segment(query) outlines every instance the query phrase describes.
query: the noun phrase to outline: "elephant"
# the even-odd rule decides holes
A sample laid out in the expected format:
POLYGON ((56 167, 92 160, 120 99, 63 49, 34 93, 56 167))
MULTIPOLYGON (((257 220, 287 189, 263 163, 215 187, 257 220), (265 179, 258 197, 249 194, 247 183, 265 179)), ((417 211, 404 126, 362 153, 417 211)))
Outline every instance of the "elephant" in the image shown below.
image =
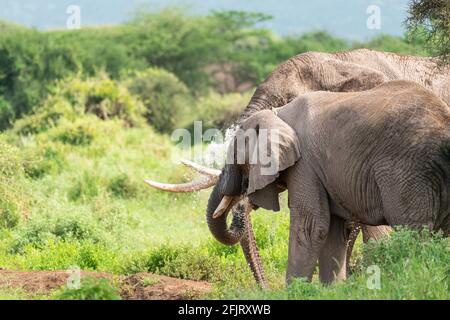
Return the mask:
MULTIPOLYGON (((359 49, 346 52, 331 53, 309 52, 300 54, 280 64, 256 90, 250 101, 236 121, 237 126, 258 111, 276 109, 283 106, 302 94, 318 91, 345 92, 357 92, 371 89, 383 83, 394 80, 408 80, 416 82, 431 90, 450 106, 450 71, 448 67, 439 67, 438 60, 432 58, 405 56, 395 54, 364 49, 359 49)), ((251 212, 247 201, 241 201, 233 209, 233 221, 229 228, 223 219, 216 219, 208 220, 208 226, 218 241, 228 245, 232 245, 240 242, 245 256, 256 280, 261 287, 268 287, 260 260, 253 231, 248 216, 243 212, 251 212)), ((182 185, 168 185, 149 180, 145 180, 149 185, 165 191, 176 192, 188 192, 200 190, 214 186, 217 182, 220 171, 200 166, 187 161, 183 163, 205 175, 206 179, 182 185)), ((387 227, 376 227, 362 225, 364 242, 371 238, 377 239, 391 230, 387 227)), ((358 229, 353 228, 348 247, 347 254, 347 260, 351 253, 354 241, 358 233, 358 229)))
MULTIPOLYGON (((287 189, 290 214, 290 226, 286 280, 289 284, 294 278, 304 278, 310 281, 318 261, 319 277, 324 284, 345 279, 347 242, 349 234, 345 223, 356 222, 373 226, 385 225, 394 226, 401 225, 420 230, 424 225, 431 230, 442 230, 448 237, 450 229, 450 110, 444 101, 427 89, 414 82, 399 80, 385 83, 366 91, 341 93, 319 91, 303 94, 279 109, 258 111, 242 122, 227 152, 227 160, 208 202, 207 213, 208 221, 223 220, 234 205, 237 205, 279 211, 279 193, 287 189)), ((217 238, 225 238, 220 229, 211 228, 217 238)), ((244 221, 235 221, 239 215, 232 219, 234 228, 244 221)))

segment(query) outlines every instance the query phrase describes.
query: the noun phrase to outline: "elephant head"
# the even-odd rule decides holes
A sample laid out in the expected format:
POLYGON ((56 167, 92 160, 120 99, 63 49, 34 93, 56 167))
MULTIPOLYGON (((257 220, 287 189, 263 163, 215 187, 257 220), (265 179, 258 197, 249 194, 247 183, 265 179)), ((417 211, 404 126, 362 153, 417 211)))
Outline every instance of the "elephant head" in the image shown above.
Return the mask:
MULTIPOLYGON (((300 157, 299 141, 295 131, 272 111, 266 110, 254 114, 242 123, 228 149, 226 164, 209 199, 207 211, 207 219, 209 227, 216 239, 225 244, 229 244, 230 234, 226 227, 226 217, 231 208, 240 201, 244 201, 248 205, 254 208, 260 207, 269 210, 278 211, 280 208, 278 199, 279 193, 285 189, 283 182, 279 177, 282 171, 292 166, 300 157)), ((241 234, 239 232, 235 232, 231 235, 241 234)))
POLYGON ((259 207, 275 211, 279 211, 278 193, 284 190, 283 183, 278 179, 280 172, 294 164, 300 156, 298 139, 294 130, 279 118, 271 111, 266 110, 255 113, 241 124, 227 151, 226 164, 221 171, 204 167, 186 160, 182 160, 183 164, 195 170, 205 176, 202 180, 181 184, 167 184, 145 179, 146 183, 155 188, 169 192, 194 192, 214 186, 213 190, 209 198, 206 215, 208 227, 215 238, 220 242, 227 245, 241 244, 246 259, 256 280, 261 287, 266 288, 267 284, 260 258, 249 215, 252 209, 259 207), (231 209, 232 213, 232 221, 229 227, 226 220, 231 209))

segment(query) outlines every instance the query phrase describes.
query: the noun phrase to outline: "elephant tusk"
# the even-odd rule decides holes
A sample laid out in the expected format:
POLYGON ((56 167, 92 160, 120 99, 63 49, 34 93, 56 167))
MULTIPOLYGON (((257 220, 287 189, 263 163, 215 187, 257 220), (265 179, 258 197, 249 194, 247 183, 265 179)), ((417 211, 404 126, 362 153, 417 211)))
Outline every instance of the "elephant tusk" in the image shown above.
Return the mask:
POLYGON ((189 167, 202 174, 207 176, 204 179, 187 183, 181 184, 167 184, 158 182, 151 180, 144 180, 147 184, 157 189, 164 191, 178 193, 185 193, 199 191, 213 186, 218 182, 219 176, 221 172, 220 170, 208 168, 190 161, 184 159, 180 161, 186 166, 189 167))
POLYGON ((198 164, 188 160, 183 159, 183 160, 180 161, 186 166, 189 167, 202 174, 207 175, 212 177, 216 177, 218 178, 221 172, 220 170, 209 168, 198 164))
POLYGON ((199 191, 213 186, 217 183, 217 179, 209 177, 202 180, 187 183, 179 184, 167 184, 154 181, 150 180, 144 180, 147 184, 157 189, 164 191, 178 193, 183 193, 199 191))
POLYGON ((232 206, 237 202, 239 198, 238 197, 228 196, 224 196, 220 203, 215 211, 214 210, 213 217, 214 219, 218 218, 224 214, 225 213, 229 211, 232 206))

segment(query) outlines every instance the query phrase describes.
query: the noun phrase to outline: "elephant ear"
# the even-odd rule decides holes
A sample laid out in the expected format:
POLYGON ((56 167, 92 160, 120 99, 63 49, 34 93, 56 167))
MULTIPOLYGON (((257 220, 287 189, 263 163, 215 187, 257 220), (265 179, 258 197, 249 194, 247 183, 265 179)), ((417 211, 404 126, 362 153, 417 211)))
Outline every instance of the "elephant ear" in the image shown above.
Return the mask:
POLYGON ((248 183, 247 194, 254 204, 265 209, 279 211, 278 191, 275 182, 278 177, 280 172, 294 165, 300 157, 299 139, 294 129, 282 120, 272 111, 265 110, 254 114, 243 123, 236 134, 236 140, 241 142, 237 147, 237 155, 241 160, 245 157, 245 163, 248 164, 248 183), (245 139, 244 148, 239 148, 245 139), (244 157, 242 154, 242 151, 246 152, 244 157))

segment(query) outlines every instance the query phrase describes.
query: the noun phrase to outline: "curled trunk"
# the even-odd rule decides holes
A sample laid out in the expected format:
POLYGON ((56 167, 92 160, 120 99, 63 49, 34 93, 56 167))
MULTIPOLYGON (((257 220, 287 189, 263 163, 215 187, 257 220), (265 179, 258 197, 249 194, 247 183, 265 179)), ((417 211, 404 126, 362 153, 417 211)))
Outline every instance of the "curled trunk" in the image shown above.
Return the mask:
POLYGON ((239 210, 234 211, 232 221, 230 226, 228 228, 227 221, 227 217, 229 213, 227 212, 217 218, 213 218, 214 212, 223 198, 223 194, 219 190, 220 188, 218 183, 214 188, 210 196, 208 203, 206 218, 209 229, 215 238, 220 242, 226 245, 232 245, 236 244, 240 241, 244 234, 246 228, 244 215, 246 214, 243 211, 239 210))

